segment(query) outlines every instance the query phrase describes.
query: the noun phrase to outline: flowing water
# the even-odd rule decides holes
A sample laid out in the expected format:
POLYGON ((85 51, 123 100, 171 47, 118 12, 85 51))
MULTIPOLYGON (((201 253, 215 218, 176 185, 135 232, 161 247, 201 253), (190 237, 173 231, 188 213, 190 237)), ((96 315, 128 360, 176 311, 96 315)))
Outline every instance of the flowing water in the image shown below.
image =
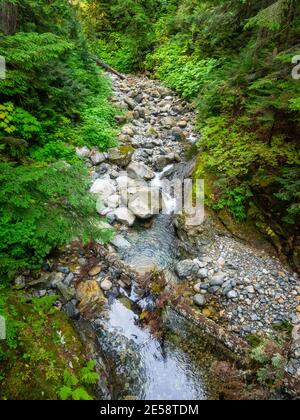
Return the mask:
MULTIPOLYGON (((109 376, 109 386, 112 398, 117 399, 161 400, 201 400, 218 398, 218 387, 211 372, 211 366, 217 360, 206 340, 197 329, 168 311, 165 312, 164 320, 159 327, 159 335, 143 325, 140 318, 143 309, 151 310, 155 309, 155 300, 149 296, 143 296, 137 293, 134 284, 130 294, 123 289, 121 299, 111 296, 109 309, 97 321, 97 337, 109 376)), ((168 166, 152 180, 151 186, 161 188, 164 205, 164 213, 156 216, 151 220, 138 222, 123 235, 131 246, 119 251, 120 258, 140 273, 150 272, 154 269, 172 271, 178 257, 178 242, 172 216, 176 208, 176 200, 166 186, 166 179, 172 177, 183 179, 192 168, 194 162, 183 162, 168 166)), ((125 95, 118 87, 118 81, 116 87, 116 96, 122 99, 125 95)), ((161 125, 153 110, 156 128, 161 125)), ((162 137, 166 136, 170 133, 166 129, 162 137)), ((156 111, 156 100, 152 98, 153 104, 156 111)), ((143 128, 142 124, 138 123, 139 130, 143 128)), ((138 142, 143 143, 145 135, 138 142)))
POLYGON ((98 331, 98 336, 107 364, 110 368, 109 375, 111 379, 112 395, 113 399, 125 399, 132 398, 140 400, 204 400, 217 398, 217 388, 209 370, 214 360, 213 356, 206 352, 206 343, 192 334, 188 337, 182 337, 166 326, 163 327, 163 338, 158 338, 147 328, 142 327, 139 320, 139 313, 132 308, 129 300, 123 299, 113 301, 107 316, 103 318, 98 331))

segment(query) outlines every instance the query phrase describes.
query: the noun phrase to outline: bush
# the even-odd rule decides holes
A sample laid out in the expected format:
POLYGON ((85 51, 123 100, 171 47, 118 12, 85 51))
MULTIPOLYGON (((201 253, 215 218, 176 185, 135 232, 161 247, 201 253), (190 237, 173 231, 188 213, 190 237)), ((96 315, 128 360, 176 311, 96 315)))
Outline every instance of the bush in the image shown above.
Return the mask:
POLYGON ((88 186, 88 180, 86 170, 79 164, 70 166, 63 162, 59 162, 48 167, 42 168, 31 166, 17 166, 7 163, 0 163, 0 275, 8 274, 13 275, 17 270, 38 268, 48 254, 55 248, 65 245, 78 236, 85 242, 94 239, 108 240, 111 232, 100 228, 97 218, 95 198, 87 192, 88 186))
POLYGON ((201 91, 208 78, 208 76, 216 64, 216 60, 212 59, 199 59, 188 54, 186 47, 181 45, 175 40, 161 46, 151 55, 149 54, 146 60, 146 68, 155 72, 156 76, 166 82, 167 86, 177 91, 185 97, 193 100, 201 91))
POLYGON ((30 156, 35 160, 39 162, 53 162, 61 160, 71 163, 80 162, 75 152, 74 147, 58 141, 53 141, 48 143, 43 147, 32 150, 30 156))

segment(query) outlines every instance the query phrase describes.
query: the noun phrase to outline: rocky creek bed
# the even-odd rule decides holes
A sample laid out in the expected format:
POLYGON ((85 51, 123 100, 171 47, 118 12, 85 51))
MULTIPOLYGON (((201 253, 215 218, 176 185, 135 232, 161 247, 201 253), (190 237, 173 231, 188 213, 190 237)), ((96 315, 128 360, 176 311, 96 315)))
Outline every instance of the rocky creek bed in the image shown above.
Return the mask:
MULTIPOLYGON (((16 287, 36 288, 31 292, 38 296, 60 292, 62 299, 57 305, 74 320, 91 356, 97 360, 103 378, 98 391, 101 398, 137 399, 207 399, 218 398, 224 394, 224 385, 212 367, 217 367, 245 385, 245 370, 233 369, 232 362, 244 357, 248 350, 245 338, 250 335, 261 337, 276 335, 281 325, 288 325, 292 332, 287 352, 288 363, 285 369, 285 386, 296 396, 300 396, 300 288, 298 276, 280 262, 276 256, 252 246, 232 236, 208 210, 204 223, 198 226, 188 226, 184 217, 162 214, 153 216, 147 203, 150 191, 158 190, 156 209, 174 209, 174 198, 166 193, 159 197, 159 192, 164 189, 164 180, 189 174, 193 164, 185 161, 186 152, 198 139, 193 127, 194 114, 190 106, 156 81, 140 77, 127 77, 124 81, 113 76, 114 97, 112 101, 124 111, 116 118, 121 126, 119 138, 120 146, 105 153, 85 148, 77 149, 78 155, 85 160, 91 175, 91 191, 100 197, 97 206, 99 214, 108 218, 103 227, 113 226, 117 233, 108 246, 95 245, 84 249, 76 243, 66 249, 51 266, 46 264, 39 279, 20 277, 16 281, 16 287), (147 314, 157 310, 163 293, 168 296, 169 310, 163 312, 158 328, 159 335, 152 331, 153 319, 146 326, 142 323, 147 314), (152 282, 152 288, 142 288, 142 280, 148 272, 163 272, 164 286, 152 282)), ((247 396, 242 387, 234 396, 242 398, 247 396)), ((252 397, 267 397, 256 390, 252 397)))

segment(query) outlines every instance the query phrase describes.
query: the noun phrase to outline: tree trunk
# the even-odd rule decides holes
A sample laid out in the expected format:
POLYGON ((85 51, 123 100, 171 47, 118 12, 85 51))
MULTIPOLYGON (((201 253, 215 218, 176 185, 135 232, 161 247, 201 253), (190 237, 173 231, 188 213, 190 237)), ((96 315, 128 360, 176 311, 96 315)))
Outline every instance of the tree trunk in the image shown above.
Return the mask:
POLYGON ((123 80, 125 79, 125 76, 114 69, 107 64, 108 63, 103 62, 96 57, 94 57, 94 59, 97 65, 103 68, 107 71, 112 73, 116 75, 123 80))
POLYGON ((10 35, 14 34, 17 30, 18 16, 18 6, 15 4, 13 4, 8 1, 3 1, 0 5, 0 31, 2 32, 6 35, 10 35))

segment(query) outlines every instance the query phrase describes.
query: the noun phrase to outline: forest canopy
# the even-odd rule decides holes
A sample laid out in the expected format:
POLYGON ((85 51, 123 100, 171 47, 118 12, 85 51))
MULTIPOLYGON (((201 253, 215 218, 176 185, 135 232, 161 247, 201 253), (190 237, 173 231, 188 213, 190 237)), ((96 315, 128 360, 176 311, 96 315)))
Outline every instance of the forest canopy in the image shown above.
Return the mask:
POLYGON ((296 0, 210 0, 130 1, 126 0, 96 1, 86 3, 86 18, 92 15, 91 25, 94 35, 92 41, 93 48, 110 63, 122 71, 146 71, 153 77, 157 77, 180 94, 194 103, 198 118, 198 125, 202 138, 198 145, 199 155, 195 176, 207 179, 207 204, 217 211, 226 210, 238 221, 251 220, 282 251, 299 263, 300 188, 299 143, 300 121, 300 83, 295 66, 300 53, 300 3, 296 0), (129 17, 135 23, 127 26, 129 17))
MULTIPOLYGON (((110 87, 92 59, 96 56, 123 73, 142 72, 157 78, 194 104, 201 139, 196 153, 198 160, 194 176, 206 179, 206 200, 208 205, 218 212, 227 211, 238 222, 249 220, 273 242, 280 251, 288 255, 295 262, 299 261, 300 189, 299 159, 300 83, 295 68, 300 50, 300 6, 297 0, 104 0, 64 1, 2 0, 0 8, 0 55, 5 56, 7 63, 7 78, 0 81, 0 132, 1 164, 27 165, 34 172, 61 160, 73 165, 79 162, 73 150, 80 144, 105 150, 116 144, 115 111, 108 101, 110 87)), ((1 223, 6 223, 2 214, 1 223)))

